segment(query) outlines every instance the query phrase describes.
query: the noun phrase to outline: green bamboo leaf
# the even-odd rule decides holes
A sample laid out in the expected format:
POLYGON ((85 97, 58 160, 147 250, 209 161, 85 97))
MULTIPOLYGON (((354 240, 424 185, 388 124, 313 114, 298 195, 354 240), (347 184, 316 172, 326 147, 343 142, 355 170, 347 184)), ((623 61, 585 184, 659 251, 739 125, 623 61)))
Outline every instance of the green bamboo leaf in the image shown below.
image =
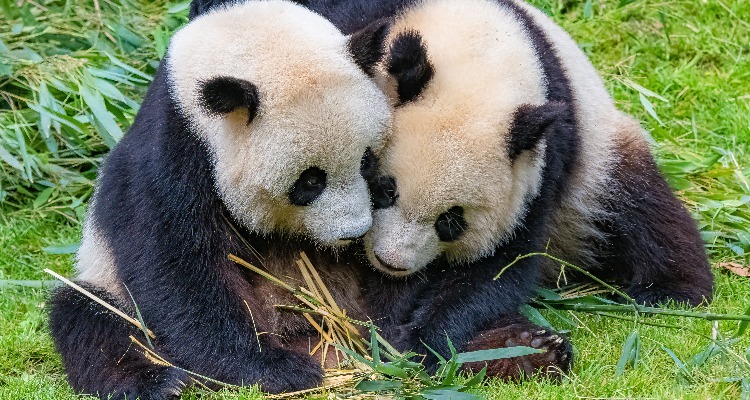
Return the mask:
POLYGON ((469 393, 462 392, 454 389, 447 389, 439 388, 437 389, 429 389, 425 390, 420 393, 425 399, 432 400, 482 400, 483 398, 477 395, 469 393))
POLYGON ((188 9, 190 5, 190 1, 184 1, 172 4, 168 4, 169 8, 168 6, 167 12, 170 14, 177 14, 187 10, 188 9))
POLYGON ((83 133, 87 131, 86 125, 82 123, 77 120, 62 113, 33 104, 26 104, 30 109, 40 114, 44 114, 54 121, 56 121, 72 129, 78 133, 83 133))
POLYGON ((672 350, 663 345, 661 347, 673 360, 677 366, 684 377, 690 376, 689 375, 689 371, 687 367, 675 354, 672 350))
POLYGON ((623 346, 619 360, 616 367, 615 376, 619 376, 623 374, 628 363, 632 364, 635 367, 637 349, 639 338, 639 334, 637 330, 633 330, 628 337, 623 346))
POLYGON ((48 201, 54 189, 55 188, 48 188, 39 193, 39 194, 35 199, 32 206, 34 209, 38 209, 48 201))
POLYGON ((85 85, 80 85, 79 89, 81 97, 92 113, 96 123, 94 124, 107 145, 111 148, 123 137, 123 131, 117 124, 113 116, 107 109, 103 98, 100 93, 85 85))
POLYGON ((17 287, 24 287, 40 289, 48 288, 52 288, 60 286, 62 282, 55 280, 0 280, 0 288, 3 289, 17 287))
POLYGON ((135 33, 131 30, 124 26, 116 23, 110 23, 110 29, 114 32, 116 37, 125 42, 131 45, 136 48, 138 48, 146 44, 147 42, 145 39, 135 33))
POLYGON ((408 376, 407 372, 403 369, 387 363, 387 364, 374 365, 374 370, 383 374, 396 377, 403 379, 406 379, 408 376))
POLYGON ((486 373, 487 369, 486 366, 482 368, 482 370, 465 383, 466 388, 471 388, 480 385, 484 379, 486 375, 486 373))
POLYGON ((456 358, 456 362, 462 364, 462 363, 477 362, 518 357, 547 352, 544 350, 521 346, 514 346, 516 347, 501 348, 481 350, 457 354, 456 358))
POLYGON ((519 312, 533 323, 540 326, 550 329, 555 329, 549 321, 535 308, 527 304, 523 304, 519 309, 519 312))
MULTIPOLYGON (((742 320, 744 321, 740 321, 737 333, 733 336, 735 337, 739 337, 743 335, 746 331, 749 325, 750 325, 750 321, 746 320, 742 320)), ((744 314, 750 316, 750 307, 749 305, 744 314)))
POLYGON ((80 246, 80 243, 70 243, 72 244, 55 245, 44 247, 42 251, 49 254, 73 254, 77 252, 80 246))
POLYGON ((107 56, 112 63, 121 68, 133 74, 141 77, 149 81, 149 82, 153 80, 153 77, 141 71, 126 64, 110 54, 111 53, 106 53, 107 56))
POLYGON ((648 99, 643 93, 639 93, 639 95, 640 101, 646 111, 662 126, 664 126, 664 124, 658 116, 655 111, 652 104, 648 99))
POLYGON ((593 9, 592 0, 587 0, 585 4, 584 9, 583 15, 585 19, 589 19, 593 17, 593 9))
POLYGON ((658 94, 642 86, 630 79, 623 79, 623 81, 626 85, 637 91, 647 97, 653 97, 658 99, 666 103, 669 103, 669 100, 658 94))
POLYGON ((21 171, 25 170, 24 169, 23 164, 13 157, 10 152, 8 152, 0 143, 0 158, 11 167, 21 171))
POLYGON ((377 332, 374 325, 370 325, 369 329, 371 334, 370 343, 373 361, 378 366, 381 362, 380 355, 380 351, 377 336, 377 332))
POLYGON ((142 315, 136 302, 131 292, 127 286, 123 282, 123 286, 126 290, 134 306, 137 318, 141 326, 141 329, 146 339, 148 345, 151 349, 155 349, 150 339, 148 332, 149 330, 144 321, 142 315))
POLYGON ((402 383, 398 381, 378 380, 374 380, 370 381, 362 381, 355 386, 355 390, 366 392, 372 392, 391 391, 400 389, 402 387, 402 383))

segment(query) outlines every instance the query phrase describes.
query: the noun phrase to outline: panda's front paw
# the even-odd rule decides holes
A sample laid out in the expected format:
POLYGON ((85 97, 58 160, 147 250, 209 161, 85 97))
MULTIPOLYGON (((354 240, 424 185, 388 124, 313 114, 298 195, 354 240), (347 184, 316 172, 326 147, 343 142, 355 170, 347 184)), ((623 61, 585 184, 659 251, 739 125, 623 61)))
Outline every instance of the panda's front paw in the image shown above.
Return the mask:
POLYGON ((650 306, 660 306, 672 302, 687 304, 693 307, 709 303, 711 298, 710 286, 707 290, 703 290, 697 285, 689 287, 682 287, 678 285, 668 286, 653 284, 638 284, 634 283, 624 291, 639 304, 650 306))
POLYGON ((151 368, 147 374, 141 374, 140 378, 132 380, 133 386, 122 387, 115 391, 106 395, 99 394, 101 398, 108 399, 124 399, 159 400, 174 400, 179 399, 183 389, 190 380, 189 376, 184 371, 171 367, 165 367, 161 368, 151 368))
POLYGON ((531 347, 536 349, 545 350, 545 352, 519 357, 482 362, 468 363, 463 366, 466 371, 477 372, 486 366, 488 371, 486 375, 512 381, 518 381, 532 377, 545 377, 557 381, 570 370, 573 360, 572 346, 567 338, 559 334, 531 323, 525 320, 515 319, 509 325, 497 324, 492 328, 483 331, 475 338, 468 343, 465 351, 472 351, 519 346, 531 347))
POLYGON ((305 354, 301 354, 289 351, 280 351, 273 356, 263 361, 266 368, 263 372, 258 382, 263 392, 276 394, 280 393, 297 391, 317 387, 322 384, 323 376, 323 369, 313 358, 305 354))

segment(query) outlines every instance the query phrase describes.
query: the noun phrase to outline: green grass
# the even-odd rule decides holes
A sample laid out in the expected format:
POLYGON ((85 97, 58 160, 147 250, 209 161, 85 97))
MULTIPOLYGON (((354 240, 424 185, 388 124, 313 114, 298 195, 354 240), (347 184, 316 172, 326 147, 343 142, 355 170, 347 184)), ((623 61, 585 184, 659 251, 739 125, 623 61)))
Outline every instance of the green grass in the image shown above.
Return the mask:
MULTIPOLYGON (((16 10, 16 0, 0 0, 0 280, 45 280, 44 267, 71 276, 73 256, 47 253, 42 249, 75 243, 80 239, 80 220, 98 162, 114 129, 76 89, 86 84, 91 69, 109 71, 126 77, 119 81, 106 78, 124 97, 103 89, 102 103, 120 129, 125 130, 137 108, 128 99, 138 103, 145 87, 139 74, 113 62, 106 53, 146 74, 153 72, 154 62, 163 51, 166 36, 184 19, 184 5, 130 0, 99 0, 101 14, 91 2, 37 1, 47 12, 28 2, 16 10), (58 124, 29 107, 40 103, 79 123, 58 124), (71 94, 54 88, 53 77, 74 89, 71 94), (42 82, 46 82, 50 97, 43 94, 42 82)), ((739 0, 672 1, 586 0, 533 0, 576 38, 600 72, 621 108, 639 118, 654 137, 659 162, 668 179, 699 222, 714 264, 724 261, 750 263, 750 17, 750 2, 739 0)), ((557 398, 632 397, 701 399, 741 397, 741 384, 724 380, 749 374, 737 364, 749 358, 750 340, 746 337, 729 347, 740 358, 723 354, 683 373, 662 347, 670 349, 685 363, 711 343, 692 331, 711 336, 711 323, 674 317, 648 317, 644 321, 682 326, 682 330, 640 325, 631 322, 580 313, 563 313, 574 325, 545 312, 554 325, 567 330, 576 348, 576 363, 572 375, 561 385, 535 381, 513 386, 492 382, 482 392, 491 398, 557 398), (635 328, 641 337, 640 363, 618 376, 615 371, 623 344, 635 328)), ((0 286, 0 399, 38 398, 53 399, 75 398, 65 381, 59 357, 54 352, 45 323, 47 289, 0 286)), ((750 279, 719 272, 712 312, 743 313, 750 303, 750 279)), ((738 324, 724 321, 718 324, 719 337, 732 335, 738 324)), ((260 398, 255 391, 209 396, 219 398, 260 398)), ((201 394, 193 391, 185 397, 196 398, 201 394)))

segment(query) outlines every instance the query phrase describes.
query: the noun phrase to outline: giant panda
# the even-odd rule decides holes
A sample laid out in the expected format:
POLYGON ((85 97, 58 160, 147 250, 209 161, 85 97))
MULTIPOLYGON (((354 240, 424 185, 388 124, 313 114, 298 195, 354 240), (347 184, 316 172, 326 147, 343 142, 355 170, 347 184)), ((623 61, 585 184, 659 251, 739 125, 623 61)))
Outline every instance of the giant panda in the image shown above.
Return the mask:
MULTIPOLYGON (((523 259, 494 280, 495 274, 522 254, 545 251, 586 268, 596 275, 623 285, 625 291, 639 303, 652 304, 675 301, 695 306, 711 300, 713 280, 696 224, 669 188, 654 162, 644 131, 634 119, 617 110, 592 65, 571 38, 540 11, 517 0, 423 0, 396 14, 386 39, 387 52, 375 75, 395 106, 391 133, 381 163, 381 177, 375 191, 373 226, 364 239, 371 265, 396 279, 401 278, 399 293, 420 293, 416 311, 410 309, 408 318, 391 314, 386 317, 408 320, 401 332, 390 332, 402 347, 441 346, 447 333, 460 351, 535 341, 536 327, 516 314, 517 308, 530 298, 535 284, 553 285, 561 274, 558 266, 541 257, 523 259)), ((558 345, 559 359, 526 360, 532 367, 548 365, 568 369, 570 357, 563 342, 558 345)), ((507 362, 490 364, 489 374, 506 375, 507 362)))
MULTIPOLYGON (((552 377, 571 368, 571 344, 558 334, 534 325, 515 312, 528 300, 537 284, 554 284, 560 269, 541 258, 525 259, 493 281, 500 269, 522 254, 545 251, 589 268, 599 276, 625 284, 630 295, 643 304, 675 300, 695 305, 711 298, 712 278, 695 224, 660 176, 639 124, 615 108, 597 73, 572 39, 539 11, 518 0, 422 0, 345 1, 309 0, 302 2, 347 32, 360 29, 373 21, 393 20, 387 40, 389 49, 374 75, 395 106, 392 131, 382 162, 382 176, 374 187, 374 225, 366 237, 368 258, 379 272, 362 281, 370 317, 384 330, 383 335, 400 349, 418 349, 427 354, 426 365, 433 368, 437 361, 422 343, 447 356, 446 334, 461 351, 519 344, 549 349, 544 354, 490 362, 488 375, 515 378, 542 370, 552 377)), ((192 0, 191 15, 196 16, 227 0, 192 0)))
MULTIPOLYGON (((425 355, 423 362, 428 371, 435 372, 439 360, 423 344, 445 356, 450 356, 448 338, 462 350, 476 350, 517 345, 524 345, 544 349, 545 353, 490 362, 488 375, 505 379, 516 380, 541 373, 546 377, 557 379, 570 368, 573 354, 570 343, 557 333, 535 326, 514 311, 517 307, 528 300, 536 279, 534 272, 528 274, 518 269, 509 270, 498 285, 490 282, 503 258, 488 258, 475 262, 470 271, 458 270, 447 265, 437 265, 406 279, 398 279, 400 272, 381 267, 377 261, 370 265, 360 264, 358 308, 381 329, 384 337, 399 350, 414 350, 425 355)), ((389 32, 392 18, 420 3, 413 0, 387 0, 376 2, 353 0, 339 1, 309 0, 300 3, 329 19, 344 32, 389 32)), ((375 207, 380 207, 389 202, 394 188, 391 177, 385 176, 370 182, 375 207)), ((191 4, 191 18, 198 18, 205 13, 236 0, 193 0, 191 4)), ((387 84, 391 78, 381 67, 373 66, 374 79, 381 81, 381 86, 389 95, 394 90, 387 84)), ((508 252, 520 253, 522 249, 531 249, 532 245, 519 238, 515 248, 508 246, 508 252)), ((423 153, 415 152, 414 157, 415 164, 425 160, 423 153)), ((468 364, 465 369, 476 370, 483 368, 480 364, 468 364)), ((415 248, 411 242, 407 248, 396 250, 407 254, 415 248)), ((394 235, 408 235, 412 232, 395 230, 391 231, 394 235)), ((445 169, 434 165, 435 172, 445 169)), ((460 195, 461 187, 455 195, 460 195)))
POLYGON ((141 331, 69 287, 58 288, 51 299, 50 328, 73 390, 106 398, 159 399, 177 397, 194 379, 185 370, 229 384, 258 384, 266 392, 292 391, 316 386, 322 379, 322 367, 307 354, 307 336, 314 332, 303 318, 277 313, 273 305, 288 302, 287 294, 227 259, 232 253, 291 281, 301 280, 293 259, 304 249, 330 285, 329 289, 353 317, 365 318, 357 305, 359 267, 346 244, 364 235, 371 225, 370 198, 365 178, 372 175, 388 129, 391 109, 387 98, 367 75, 374 60, 381 59, 378 28, 347 37, 319 15, 291 2, 269 0, 219 7, 194 19, 174 35, 132 127, 105 160, 86 219, 76 266, 79 285, 133 316, 138 314, 155 336, 154 351, 179 369, 152 360, 131 343, 130 334, 146 343, 141 331))

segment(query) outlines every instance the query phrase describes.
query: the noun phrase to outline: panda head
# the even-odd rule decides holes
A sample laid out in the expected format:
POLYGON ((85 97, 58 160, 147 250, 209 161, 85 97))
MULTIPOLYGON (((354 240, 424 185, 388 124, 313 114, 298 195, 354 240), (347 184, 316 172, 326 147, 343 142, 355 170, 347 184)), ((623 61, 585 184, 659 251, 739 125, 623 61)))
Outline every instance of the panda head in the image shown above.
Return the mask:
POLYGON ((199 17, 175 34, 171 42, 167 58, 172 96, 211 155, 216 188, 232 216, 252 232, 306 237, 323 246, 335 246, 364 235, 371 225, 371 202, 366 181, 381 151, 390 121, 390 103, 366 73, 381 53, 384 25, 347 37, 321 17, 300 6, 285 1, 264 1, 239 4, 217 9, 199 17))
POLYGON ((530 200, 538 194, 544 166, 545 131, 566 112, 562 103, 546 102, 546 85, 541 66, 531 41, 514 16, 493 2, 477 0, 470 3, 443 0, 423 3, 397 18, 387 37, 387 53, 378 69, 377 78, 395 106, 391 134, 381 162, 380 176, 373 192, 374 199, 373 226, 364 239, 368 257, 375 267, 393 276, 406 276, 422 269, 438 258, 457 266, 491 254, 499 245, 508 240, 525 215, 530 200))

